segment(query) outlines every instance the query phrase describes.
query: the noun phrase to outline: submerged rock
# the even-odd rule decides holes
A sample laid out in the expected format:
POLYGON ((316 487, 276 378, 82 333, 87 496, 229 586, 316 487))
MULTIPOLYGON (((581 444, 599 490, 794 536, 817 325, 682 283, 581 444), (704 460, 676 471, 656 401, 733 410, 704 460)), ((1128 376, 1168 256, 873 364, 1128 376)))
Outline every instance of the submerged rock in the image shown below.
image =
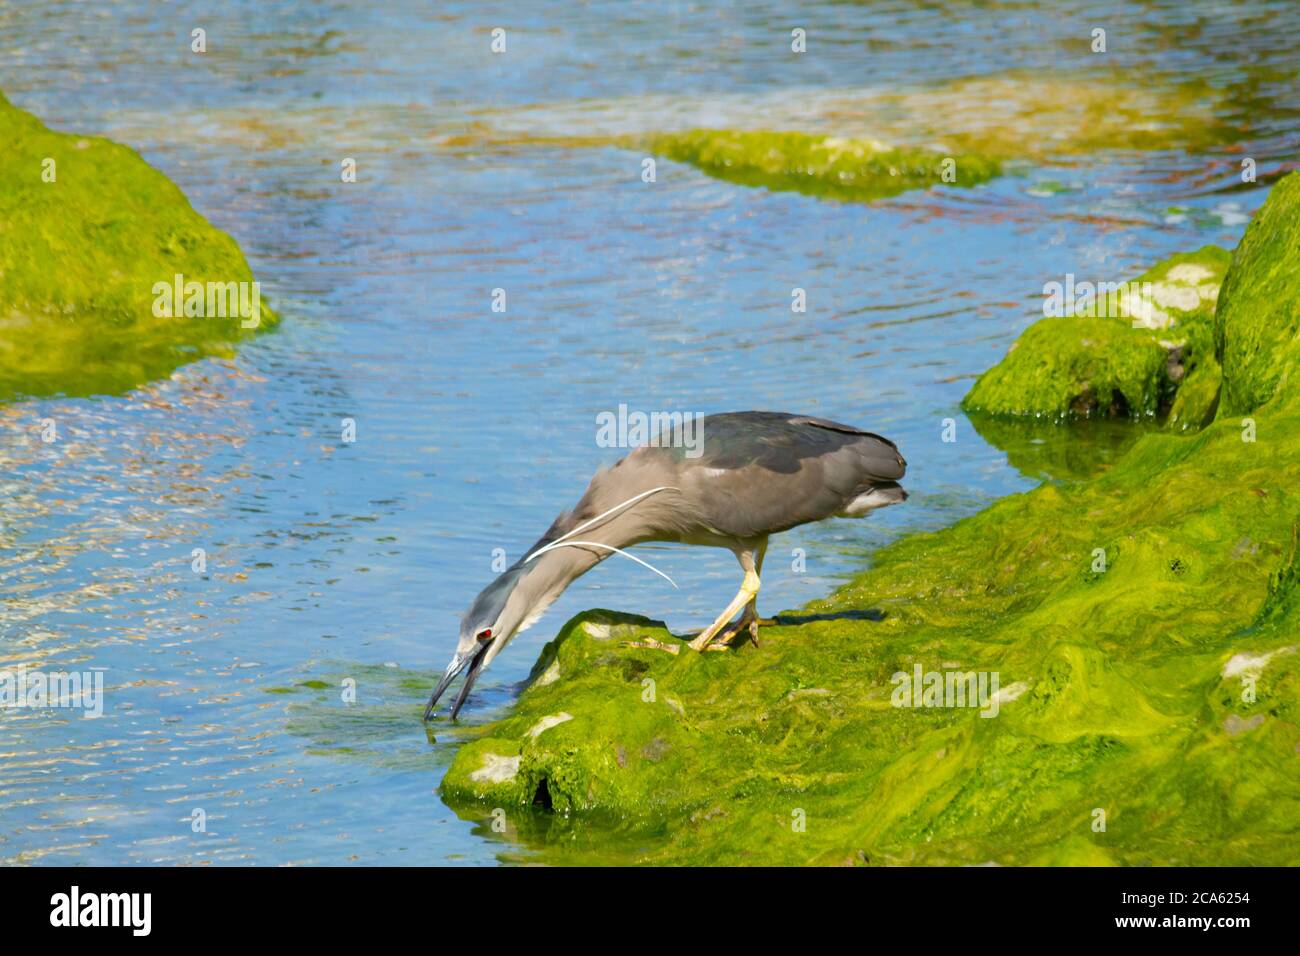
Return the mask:
POLYGON ((115 394, 171 373, 176 367, 207 355, 229 355, 237 342, 275 324, 275 313, 260 300, 255 324, 239 308, 260 298, 260 290, 236 242, 197 213, 176 186, 129 148, 101 138, 56 132, 0 96, 0 268, 0 402, 30 396, 115 394), (202 305, 185 315, 185 301, 173 302, 177 276, 201 289, 202 305), (167 286, 166 303, 159 307, 162 286, 167 286), (224 306, 226 317, 213 315, 224 306))
POLYGON ((1197 252, 1174 255, 1131 281, 1100 285, 1075 299, 1067 288, 1060 303, 1069 314, 1042 319, 1029 327, 1011 347, 1005 359, 982 375, 962 402, 968 412, 1000 416, 1029 416, 1057 420, 1094 417, 1151 418, 1167 416, 1170 424, 1179 428, 1200 427, 1215 414, 1221 375, 1214 346, 1214 311, 1231 253, 1208 245, 1197 252))
POLYGON ((1011 70, 1005 73, 957 78, 911 88, 887 87, 841 102, 833 115, 842 124, 864 115, 885 135, 899 136, 902 142, 921 142, 939 138, 955 148, 1008 159, 1052 160, 1118 150, 1144 151, 1177 150, 1196 152, 1240 138, 1241 133, 1222 117, 1230 105, 1230 96, 1202 81, 1167 83, 1146 78, 1138 82, 1100 75, 1097 70, 1056 71, 1011 70))
MULTIPOLYGON (((1224 386, 1255 420, 1258 440, 1244 442, 1241 419, 1224 411, 1196 433, 1147 431, 1101 475, 1012 496, 945 530, 906 538, 874 555, 874 565, 828 598, 764 630, 762 645, 719 654, 677 654, 631 646, 638 636, 674 641, 656 622, 603 612, 569 621, 540 657, 534 675, 560 672, 549 684, 535 679, 506 717, 476 730, 456 756, 443 784, 444 797, 463 814, 484 818, 501 806, 526 844, 545 861, 579 860, 606 833, 603 862, 710 863, 1289 864, 1300 856, 1300 654, 1292 653, 1300 623, 1300 512, 1294 500, 1300 470, 1300 395, 1283 371, 1271 392, 1260 366, 1274 357, 1232 352, 1233 323, 1225 323, 1224 386), (899 679, 922 673, 986 675, 989 697, 967 707, 946 696, 901 707, 899 679), (555 823, 557 809, 584 817, 583 841, 555 823), (562 713, 573 717, 533 737, 538 722, 562 713), (508 778, 491 770, 518 757, 517 772, 508 778)), ((1295 183, 1269 199, 1223 287, 1228 316, 1234 291, 1273 281, 1276 264, 1258 250, 1293 248, 1300 218, 1276 214, 1291 198, 1295 183)), ((1296 316, 1290 299, 1255 300, 1251 335, 1261 341, 1282 341, 1296 316)))
MULTIPOLYGON (((650 94, 607 99, 593 98, 494 111, 447 129, 432 129, 420 140, 454 152, 521 148, 589 149, 616 146, 691 164, 710 175, 745 186, 794 191, 822 198, 867 202, 933 186, 975 187, 1028 162, 1076 166, 1079 157, 1116 150, 1201 152, 1242 138, 1240 125, 1225 119, 1233 98, 1203 82, 1175 82, 1147 77, 1138 82, 1100 77, 1094 69, 1071 73, 1016 70, 955 79, 827 90, 800 89, 734 96, 650 94), (716 118, 720 128, 682 128, 700 116, 716 118)), ((318 113, 277 115, 275 124, 236 115, 222 115, 222 123, 205 123, 194 135, 228 135, 232 128, 267 141, 309 139, 306 129, 318 136, 320 124, 336 124, 350 136, 374 124, 375 110, 368 107, 361 116, 318 113)), ((393 138, 419 129, 419 115, 400 117, 401 132, 385 131, 373 148, 391 148, 393 138)), ((1040 181, 1029 194, 1047 196, 1069 187, 1040 181)))
MULTIPOLYGON (((940 155, 981 157, 1005 162, 1076 166, 1079 158, 1111 151, 1184 151, 1198 155, 1243 138, 1242 126, 1231 118, 1240 105, 1226 90, 1200 81, 1185 82, 1147 76, 1138 81, 1103 76, 1091 69, 1071 72, 1019 70, 919 83, 893 83, 822 90, 803 88, 739 94, 650 94, 611 98, 593 98, 500 109, 443 127, 426 128, 427 117, 417 110, 332 110, 277 111, 274 119, 237 110, 195 119, 186 136, 255 142, 272 149, 286 141, 296 146, 330 135, 365 136, 373 149, 397 148, 406 136, 423 147, 430 141, 452 151, 514 150, 520 147, 597 148, 612 145, 643 148, 648 136, 687 137, 695 117, 717 117, 715 136, 742 129, 767 138, 788 135, 780 131, 874 148, 885 143, 898 147, 923 146, 940 155)), ((1061 185, 1042 181, 1030 191, 1040 196, 1061 190, 1061 185)))
POLYGON ((640 140, 652 153, 677 161, 691 164, 711 176, 743 185, 798 192, 825 198, 865 201, 888 197, 913 189, 947 185, 970 187, 989 181, 1000 173, 999 162, 973 154, 955 156, 932 150, 895 148, 868 138, 850 138, 794 132, 711 129, 698 129, 677 133, 663 133, 640 140))

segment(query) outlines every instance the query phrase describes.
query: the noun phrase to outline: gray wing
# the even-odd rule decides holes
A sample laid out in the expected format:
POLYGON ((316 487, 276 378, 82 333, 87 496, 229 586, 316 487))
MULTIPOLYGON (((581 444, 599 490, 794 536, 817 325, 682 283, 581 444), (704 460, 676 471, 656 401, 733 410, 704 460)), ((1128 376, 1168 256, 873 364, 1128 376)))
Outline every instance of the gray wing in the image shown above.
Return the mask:
POLYGON ((825 419, 774 412, 741 412, 707 416, 703 421, 702 454, 692 459, 683 447, 642 449, 647 454, 672 455, 679 485, 705 528, 743 539, 756 538, 841 513, 852 500, 872 488, 897 482, 905 474, 906 462, 893 443, 879 435, 825 419))

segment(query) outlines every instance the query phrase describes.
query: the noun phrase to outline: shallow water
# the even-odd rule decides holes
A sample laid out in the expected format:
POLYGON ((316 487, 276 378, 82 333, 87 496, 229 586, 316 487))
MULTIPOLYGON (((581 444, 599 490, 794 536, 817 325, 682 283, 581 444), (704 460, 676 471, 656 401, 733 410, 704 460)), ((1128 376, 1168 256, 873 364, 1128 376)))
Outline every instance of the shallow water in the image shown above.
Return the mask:
MULTIPOLYGON (((1240 157, 1256 157, 1262 174, 1295 160, 1300 139, 1296 14, 1291 3, 977 4, 815 4, 805 16, 811 53, 788 56, 790 18, 773 5, 556 4, 509 6, 327 3, 293 13, 249 3, 0 6, 0 90, 56 127, 102 133, 132 144, 241 244, 285 324, 227 361, 201 361, 128 395, 1 406, 0 662, 61 671, 105 667, 107 707, 99 720, 62 710, 6 710, 0 718, 0 860, 56 863, 489 863, 520 858, 479 823, 459 820, 435 795, 456 736, 441 722, 432 741, 419 721, 423 697, 452 649, 459 615, 491 576, 494 547, 513 560, 619 451, 596 447, 595 416, 603 410, 785 409, 864 424, 897 440, 909 460, 909 503, 862 522, 832 521, 773 539, 761 599, 770 612, 820 597, 902 532, 941 526, 1042 479, 1044 456, 1007 454, 987 444, 957 408, 971 378, 994 362, 1040 310, 1042 285, 1067 273, 1108 279, 1134 275, 1165 254, 1211 242, 1232 246, 1265 192, 1234 189, 1240 157), (1206 108, 1229 131, 1193 148, 1056 156, 1039 142, 1001 179, 976 191, 914 193, 866 207, 741 188, 666 162, 647 187, 635 152, 490 142, 494 132, 546 135, 726 124, 903 130, 926 125, 876 104, 883 91, 1017 70, 1091 80, 1104 72, 1086 44, 1094 24, 1110 27, 1104 77, 1159 89, 1196 78, 1228 92, 1206 108), (507 56, 486 54, 491 26, 510 29, 507 56), (192 27, 207 29, 209 54, 188 53, 192 27), (342 157, 358 159, 359 183, 338 182, 342 157), (808 314, 790 314, 792 287, 808 289, 808 314), (61 441, 43 444, 39 422, 53 418, 61 441), (508 313, 489 310, 495 287, 507 289, 508 313), (341 419, 357 421, 356 443, 340 441, 341 419), (207 550, 207 573, 190 570, 196 547, 207 550), (956 419, 957 442, 941 442, 944 418, 956 419), (807 552, 806 573, 792 571, 793 549, 807 552), (206 812, 207 832, 191 832, 194 809, 206 812), (339 699, 347 678, 356 682, 356 704, 339 699)), ((682 589, 616 558, 582 580, 493 664, 465 714, 472 725, 507 704, 543 642, 572 614, 594 605, 647 614, 680 629, 703 624, 734 593, 738 569, 724 551, 642 548, 682 589)), ((600 847, 601 836, 568 823, 555 837, 600 847)), ((1098 430, 1098 467, 1126 436, 1098 430)))

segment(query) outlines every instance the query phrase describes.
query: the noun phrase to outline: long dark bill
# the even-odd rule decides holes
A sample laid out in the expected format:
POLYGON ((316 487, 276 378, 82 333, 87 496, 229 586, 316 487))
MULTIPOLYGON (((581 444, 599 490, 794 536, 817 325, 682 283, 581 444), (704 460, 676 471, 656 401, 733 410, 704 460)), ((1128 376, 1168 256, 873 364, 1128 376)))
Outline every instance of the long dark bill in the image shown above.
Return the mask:
POLYGON ((450 714, 450 720, 455 720, 482 668, 483 661, 493 642, 487 640, 475 654, 470 663, 468 672, 459 693, 454 702, 450 714))

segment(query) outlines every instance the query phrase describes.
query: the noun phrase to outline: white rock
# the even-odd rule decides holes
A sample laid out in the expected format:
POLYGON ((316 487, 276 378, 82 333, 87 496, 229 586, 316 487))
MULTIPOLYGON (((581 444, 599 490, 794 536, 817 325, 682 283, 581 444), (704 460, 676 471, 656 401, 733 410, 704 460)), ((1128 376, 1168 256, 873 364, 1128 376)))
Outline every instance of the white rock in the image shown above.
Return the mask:
POLYGON ((1241 675, 1249 675, 1258 676, 1273 657, 1295 651, 1296 645, 1291 647, 1279 648, 1265 654, 1255 655, 1244 653, 1236 654, 1226 662, 1222 671, 1222 678, 1228 678, 1241 675))
POLYGON ((1166 280, 1183 284, 1198 285, 1212 278, 1213 274, 1210 270, 1203 266, 1192 263, 1183 263, 1170 269, 1166 275, 1166 280))
POLYGON ((549 715, 544 717, 535 724, 528 732, 528 736, 535 739, 547 730, 557 725, 573 719, 572 715, 566 712, 562 712, 556 715, 549 715))
POLYGON ((1002 688, 991 698, 999 705, 1012 701, 1016 699, 1029 689, 1029 684, 1023 681, 1019 681, 1002 688))
POLYGON ((535 686, 546 686, 558 680, 561 674, 558 658, 551 663, 535 682, 535 686))
POLYGON ((1156 283, 1153 288, 1152 293, 1158 305, 1166 309, 1170 308, 1185 312, 1194 310, 1199 306, 1201 299, 1200 292, 1193 286, 1162 283, 1156 283))
POLYGON ((513 779, 518 773, 521 756, 517 755, 509 757, 488 753, 484 755, 483 766, 470 774, 470 779, 475 782, 500 783, 513 779))

